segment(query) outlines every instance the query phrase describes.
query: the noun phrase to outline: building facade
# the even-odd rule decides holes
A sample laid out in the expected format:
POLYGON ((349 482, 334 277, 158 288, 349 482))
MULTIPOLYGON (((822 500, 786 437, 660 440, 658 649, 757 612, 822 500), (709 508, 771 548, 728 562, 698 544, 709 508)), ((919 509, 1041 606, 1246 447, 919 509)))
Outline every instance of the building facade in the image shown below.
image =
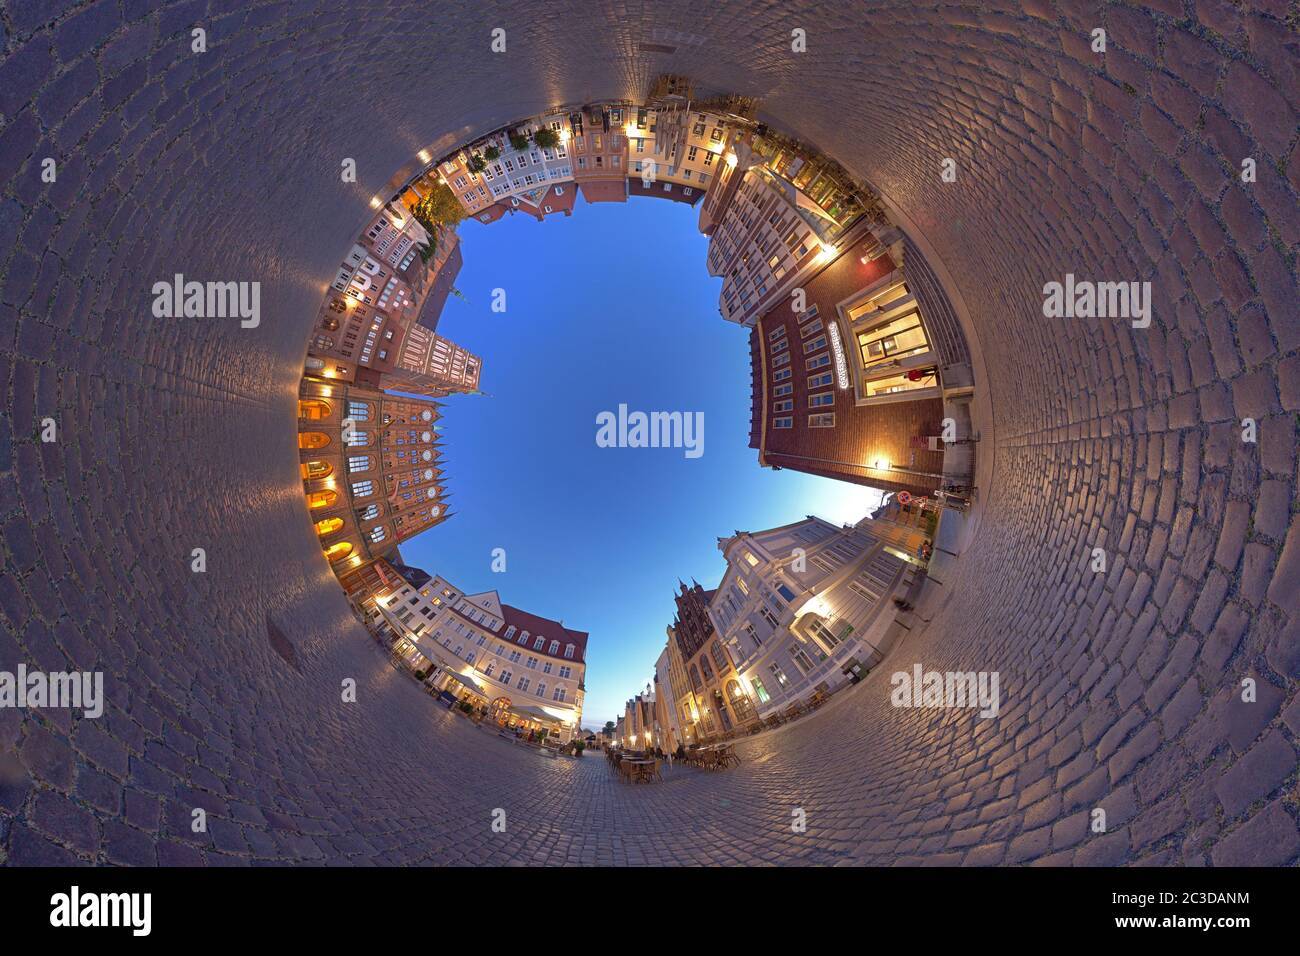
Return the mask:
POLYGON ((803 310, 790 295, 761 317, 751 330, 751 442, 764 466, 794 469, 880 488, 927 496, 940 487, 945 477, 945 446, 940 442, 946 411, 939 371, 940 358, 908 279, 876 236, 867 232, 801 284, 803 310))
POLYGON ((729 700, 743 694, 762 719, 808 701, 817 692, 827 696, 846 684, 855 665, 869 668, 881 660, 896 638, 895 609, 890 599, 901 583, 908 561, 890 541, 875 534, 870 519, 841 528, 811 516, 805 520, 764 532, 738 534, 718 541, 729 567, 709 602, 708 612, 717 634, 736 662, 738 688, 728 690, 729 700))
POLYGON ((623 104, 596 104, 568 114, 570 133, 569 150, 576 182, 587 202, 627 202, 627 180, 628 142, 625 129, 629 109, 623 104))
POLYGON ((480 357, 449 340, 418 325, 409 331, 394 369, 383 376, 382 381, 387 388, 434 398, 445 397, 454 393, 472 393, 479 389, 482 362, 480 357))
POLYGON ((428 270, 420 251, 434 241, 427 232, 400 204, 385 206, 350 249, 338 269, 317 317, 316 329, 308 345, 307 371, 318 376, 346 382, 366 380, 362 373, 380 374, 392 370, 407 333, 419 317, 429 288, 428 270))
POLYGON ((565 113, 552 112, 494 132, 440 161, 436 166, 438 174, 450 187, 468 215, 475 216, 494 204, 559 183, 573 183, 574 175, 568 144, 571 134, 565 113), (557 141, 552 147, 537 144, 536 133, 543 130, 554 133, 557 141))
POLYGON ((467 594, 437 574, 422 586, 395 590, 381 605, 383 616, 405 643, 406 653, 434 687, 482 708, 500 725, 547 731, 562 743, 568 743, 580 728, 585 685, 585 652, 588 634, 502 603, 496 591, 467 594))
POLYGON ((441 407, 436 402, 392 396, 364 386, 342 385, 307 377, 300 384, 298 435, 301 475, 309 511, 323 551, 339 577, 393 551, 399 543, 447 519, 440 447, 435 434, 441 407))
POLYGON ((710 601, 715 594, 694 583, 690 588, 683 584, 675 598, 678 610, 669 632, 670 640, 677 643, 688 687, 685 702, 679 705, 679 717, 683 737, 687 743, 704 743, 751 729, 757 724, 758 717, 751 700, 743 691, 733 662, 715 630, 708 611, 710 601))

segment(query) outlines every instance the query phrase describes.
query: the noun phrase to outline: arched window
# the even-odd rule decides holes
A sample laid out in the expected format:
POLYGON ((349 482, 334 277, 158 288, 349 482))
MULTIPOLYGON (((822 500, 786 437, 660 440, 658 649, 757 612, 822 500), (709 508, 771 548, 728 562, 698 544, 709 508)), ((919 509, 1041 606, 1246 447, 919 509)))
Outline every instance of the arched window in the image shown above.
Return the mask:
POLYGON ((348 401, 348 417, 358 421, 368 420, 370 417, 370 406, 368 402, 348 401))
POLYGON ((343 520, 338 517, 330 517, 316 522, 316 531, 319 536, 324 536, 338 530, 343 526, 343 520))
POLYGON ((299 419, 318 420, 328 417, 331 411, 331 407, 327 402, 317 399, 299 400, 299 419))
POLYGON ((692 664, 689 669, 689 672, 692 686, 696 691, 700 691, 702 688, 702 683, 699 671, 696 666, 697 665, 692 664))
POLYGON ((299 449, 317 449, 327 447, 330 443, 330 437, 322 432, 300 432, 298 437, 299 449))
POLYGON ((365 508, 358 511, 358 520, 363 521, 372 520, 378 516, 379 512, 379 508, 377 504, 370 504, 365 508))
POLYGON ((521 633, 521 634, 517 642, 521 645, 526 645, 530 636, 529 632, 526 630, 521 633))
POLYGON ((386 536, 386 532, 384 526, 380 525, 371 529, 369 535, 372 542, 379 542, 384 540, 386 536))
POLYGON ((337 492, 330 490, 312 492, 306 496, 309 509, 317 509, 329 506, 337 500, 337 492))
POLYGON ((364 446, 368 444, 368 433, 364 431, 354 431, 346 437, 348 446, 364 446))
POLYGON ((369 456, 353 456, 348 458, 348 468, 350 472, 358 472, 370 470, 371 465, 371 460, 369 456))
POLYGON ((575 650, 575 645, 571 643, 566 646, 564 657, 569 659, 573 658, 575 650))
POLYGON ((315 347, 322 351, 327 351, 333 348, 335 343, 333 338, 327 335, 316 335, 314 342, 315 347))
POLYGON ((705 680, 711 680, 713 677, 713 673, 707 655, 701 655, 699 659, 699 664, 705 680))
POLYGON ((324 551, 325 555, 331 562, 340 560, 348 556, 353 551, 353 546, 350 542, 340 541, 331 546, 324 551))
POLYGON ((301 475, 304 480, 318 479, 326 477, 332 474, 333 470, 333 466, 328 462, 320 460, 310 460, 312 461, 303 462, 300 467, 301 475))
POLYGON ((710 652, 720 674, 727 669, 727 662, 720 644, 715 640, 710 648, 710 652))
POLYGON ((745 723, 751 720, 755 717, 752 701, 737 681, 733 679, 727 683, 727 695, 738 718, 745 723))

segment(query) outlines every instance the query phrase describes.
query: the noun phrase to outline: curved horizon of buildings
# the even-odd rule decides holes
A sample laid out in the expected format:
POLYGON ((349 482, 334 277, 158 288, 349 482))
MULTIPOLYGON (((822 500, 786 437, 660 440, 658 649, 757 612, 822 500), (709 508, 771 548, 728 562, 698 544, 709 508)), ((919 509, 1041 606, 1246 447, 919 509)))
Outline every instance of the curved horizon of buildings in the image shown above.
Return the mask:
MULTIPOLYGON (((446 189, 460 206, 460 217, 488 224, 517 211, 537 218, 572 214, 579 191, 587 202, 625 202, 634 195, 698 206, 698 227, 709 239, 707 270, 722 281, 718 313, 747 331, 751 363, 751 444, 762 467, 788 468, 921 498, 973 480, 969 406, 974 388, 969 352, 940 282, 916 245, 894 224, 875 196, 832 159, 754 119, 755 103, 731 95, 696 99, 689 79, 667 75, 656 80, 644 103, 609 101, 556 109, 499 128, 434 160, 378 209, 343 260, 320 309, 300 387, 299 444, 305 496, 324 554, 351 600, 408 655, 419 654, 438 675, 435 687, 540 728, 552 714, 493 707, 493 698, 557 690, 556 682, 521 675, 509 649, 489 673, 457 651, 433 650, 424 633, 405 630, 386 608, 400 543, 450 518, 440 437, 441 398, 478 393, 483 360, 435 332, 462 261, 456 222, 421 222, 415 213, 437 190, 446 189)), ((829 607, 830 618, 792 615, 787 590, 805 604, 811 593, 765 543, 782 529, 742 536, 769 576, 758 581, 728 558, 728 573, 716 591, 682 587, 669 640, 656 666, 656 689, 625 707, 626 738, 698 742, 762 723, 794 698, 824 697, 849 678, 836 668, 860 651, 863 608, 829 607), (793 643, 755 638, 763 627, 785 628, 793 643), (851 621, 852 639, 830 621, 851 621), (740 606, 748 616, 736 631, 740 606)), ((834 529, 818 523, 818 569, 847 547, 880 554, 869 528, 834 529), (856 542, 825 549, 825 540, 846 535, 856 542)), ((566 737, 580 727, 581 706, 559 722, 566 737)))

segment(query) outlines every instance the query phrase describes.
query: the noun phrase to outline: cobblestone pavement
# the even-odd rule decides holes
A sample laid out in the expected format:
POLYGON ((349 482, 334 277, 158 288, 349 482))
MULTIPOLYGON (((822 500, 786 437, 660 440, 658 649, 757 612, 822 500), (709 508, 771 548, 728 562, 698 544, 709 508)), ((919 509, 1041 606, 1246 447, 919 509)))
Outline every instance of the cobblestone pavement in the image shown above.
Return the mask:
POLYGON ((10 863, 483 862, 1156 863, 1283 863, 1297 860, 1295 737, 1300 730, 1300 530, 1294 520, 1300 365, 1294 250, 1300 235, 1296 36, 1284 0, 1102 2, 623 3, 346 4, 316 2, 0 0, 0 391, 8 399, 0 428, 0 665, 105 670, 110 698, 102 720, 0 708, 0 850, 10 863), (995 465, 979 529, 927 628, 897 650, 899 664, 1001 672, 1002 713, 891 709, 882 672, 806 720, 743 745, 744 766, 719 774, 684 771, 657 787, 621 788, 599 758, 554 763, 497 740, 436 707, 390 667, 351 618, 315 544, 296 478, 295 386, 313 313, 374 192, 414 157, 558 101, 636 94, 668 69, 763 99, 767 118, 811 139, 878 186, 919 227, 958 288, 982 354, 995 431, 983 435, 995 465), (151 285, 180 271, 189 279, 262 281, 262 324, 151 318, 151 285), (1042 286, 1065 276, 1152 282, 1155 323, 1042 318, 1042 286), (295 666, 270 647, 268 620, 294 644, 295 666), (339 704, 342 678, 358 679, 359 703, 339 704), (507 29, 508 52, 487 53, 491 28, 507 29), (357 159, 361 185, 339 183, 345 157, 357 159), (189 52, 193 26, 207 26, 209 52, 189 52), (208 810, 209 833, 190 833, 192 808, 208 810), (1108 810, 1107 833, 1085 827, 1094 807, 1108 810), (808 54, 789 53, 793 28, 807 30, 808 54), (58 442, 37 440, 42 418, 58 421, 58 442), (1258 420, 1258 443, 1240 441, 1241 418, 1258 420), (207 573, 190 573, 192 548, 207 549, 207 573), (808 811, 808 833, 790 832, 793 807, 808 811), (957 182, 939 180, 941 158, 957 159, 957 182), (1258 702, 1240 702, 1242 678, 1258 681, 1258 702), (1257 182, 1239 182, 1243 158, 1256 160, 1257 182), (57 159, 57 182, 41 181, 42 158, 57 159), (507 810, 507 832, 491 833, 492 809, 507 810), (1096 27, 1108 30, 1104 56, 1088 46, 1096 27), (1107 572, 1090 570, 1092 548, 1107 550, 1107 572))

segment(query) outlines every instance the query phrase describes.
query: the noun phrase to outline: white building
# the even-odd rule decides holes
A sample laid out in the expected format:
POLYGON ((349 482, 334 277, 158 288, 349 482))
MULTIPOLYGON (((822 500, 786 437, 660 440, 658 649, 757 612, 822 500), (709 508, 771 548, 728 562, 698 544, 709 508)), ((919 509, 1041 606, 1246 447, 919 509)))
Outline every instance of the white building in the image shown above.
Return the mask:
POLYGON ((566 121, 566 114, 550 113, 493 133, 439 162, 438 171, 471 217, 494 203, 536 192, 543 193, 554 184, 574 182, 574 172, 567 145, 572 135, 566 121), (534 140, 535 132, 544 129, 553 131, 560 141, 553 147, 540 147, 534 140), (523 148, 518 148, 512 141, 512 134, 523 148))
POLYGON ((497 722, 549 729, 564 744, 579 730, 585 689, 585 650, 588 634, 501 603, 496 591, 468 595, 438 575, 417 586, 408 585, 397 589, 380 603, 383 616, 404 640, 396 649, 421 667, 414 654, 425 660, 431 673, 426 677, 435 687, 487 708, 497 722))
POLYGON ((765 718, 811 696, 817 689, 829 694, 850 679, 846 669, 855 663, 873 667, 889 649, 889 633, 896 614, 891 599, 902 578, 906 563, 889 543, 874 534, 870 519, 842 528, 811 516, 805 520, 764 532, 742 533, 718 541, 729 567, 709 604, 709 616, 727 648, 760 716, 765 718))

